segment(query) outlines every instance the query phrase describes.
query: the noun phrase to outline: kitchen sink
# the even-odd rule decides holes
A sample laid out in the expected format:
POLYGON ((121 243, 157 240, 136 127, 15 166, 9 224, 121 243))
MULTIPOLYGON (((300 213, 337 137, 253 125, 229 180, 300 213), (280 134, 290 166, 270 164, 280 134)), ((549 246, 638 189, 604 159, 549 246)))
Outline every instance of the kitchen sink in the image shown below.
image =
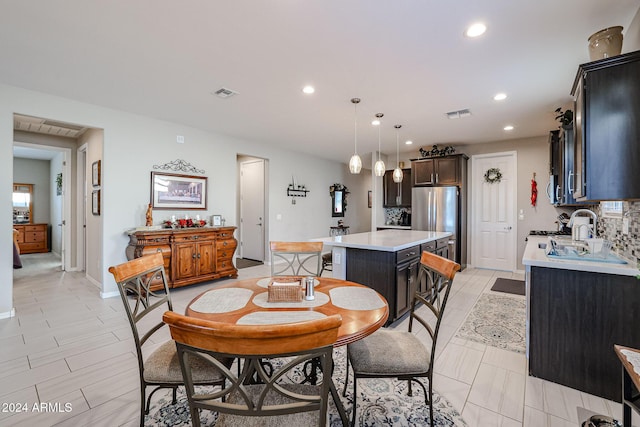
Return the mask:
POLYGON ((603 252, 594 253, 590 252, 587 244, 581 241, 576 241, 566 238, 557 239, 550 239, 546 247, 546 256, 553 259, 568 260, 585 261, 620 264, 627 264, 627 261, 620 258, 616 255, 610 252, 602 253, 603 252))

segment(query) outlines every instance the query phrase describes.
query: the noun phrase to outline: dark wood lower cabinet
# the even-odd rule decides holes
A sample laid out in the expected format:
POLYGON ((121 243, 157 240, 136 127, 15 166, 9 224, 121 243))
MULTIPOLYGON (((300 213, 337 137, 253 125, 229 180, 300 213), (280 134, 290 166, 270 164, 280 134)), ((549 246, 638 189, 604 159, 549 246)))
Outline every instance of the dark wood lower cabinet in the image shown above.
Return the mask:
POLYGON ((366 285, 377 291, 386 298, 389 305, 389 323, 398 319, 409 310, 412 298, 417 286, 417 278, 419 270, 421 247, 417 245, 397 252, 389 252, 361 249, 347 248, 347 257, 346 276, 347 280, 366 285))
POLYGON ((530 279, 529 322, 530 326, 529 347, 529 371, 531 375, 621 403, 622 377, 620 373, 620 362, 615 353, 613 345, 617 344, 640 349, 640 330, 637 313, 640 306, 640 282, 636 277, 538 267, 532 267, 530 279))

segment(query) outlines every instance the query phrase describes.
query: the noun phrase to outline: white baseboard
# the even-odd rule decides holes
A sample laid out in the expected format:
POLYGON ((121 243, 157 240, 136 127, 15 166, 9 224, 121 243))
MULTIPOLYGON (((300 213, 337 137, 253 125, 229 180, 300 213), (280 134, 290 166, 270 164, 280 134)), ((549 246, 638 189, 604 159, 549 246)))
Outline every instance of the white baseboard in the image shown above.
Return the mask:
POLYGON ((116 297, 120 295, 119 292, 120 291, 115 291, 111 292, 100 292, 100 297, 103 299, 116 297))
POLYGON ((12 308, 10 311, 6 312, 0 313, 0 319, 4 319, 8 318, 15 317, 15 308, 12 308))

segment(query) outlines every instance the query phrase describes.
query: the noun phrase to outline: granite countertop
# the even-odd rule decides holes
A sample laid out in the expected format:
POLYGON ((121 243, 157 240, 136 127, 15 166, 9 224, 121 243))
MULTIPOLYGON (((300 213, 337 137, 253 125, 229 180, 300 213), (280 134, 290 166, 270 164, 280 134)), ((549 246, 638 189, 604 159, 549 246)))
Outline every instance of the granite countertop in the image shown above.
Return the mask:
POLYGON ((379 230, 381 231, 360 233, 338 236, 309 239, 313 241, 321 241, 330 246, 375 250, 390 252, 394 252, 424 243, 451 236, 452 232, 442 232, 394 229, 379 230))
POLYGON ((528 267, 532 266, 591 272, 609 274, 633 276, 640 274, 635 262, 625 259, 628 264, 616 264, 593 261, 584 261, 572 260, 554 259, 547 257, 544 249, 538 247, 538 243, 547 243, 548 238, 543 236, 528 236, 527 244, 523 256, 522 263, 528 267))

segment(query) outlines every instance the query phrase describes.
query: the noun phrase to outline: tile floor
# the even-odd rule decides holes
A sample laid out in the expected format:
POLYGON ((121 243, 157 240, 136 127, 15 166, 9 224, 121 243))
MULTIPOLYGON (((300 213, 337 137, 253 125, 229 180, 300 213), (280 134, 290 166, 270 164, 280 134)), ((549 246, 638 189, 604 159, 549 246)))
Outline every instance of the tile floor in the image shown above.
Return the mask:
MULTIPOLYGON (((138 422, 138 380, 137 363, 130 330, 119 298, 101 299, 97 288, 84 278, 84 273, 58 271, 50 254, 23 255, 24 269, 14 271, 14 299, 16 317, 0 321, 0 426, 135 426, 138 422), (48 407, 33 407, 38 402, 47 403, 48 407)), ((522 279, 518 274, 474 269, 468 269, 456 276, 442 327, 433 387, 459 410, 470 427, 575 427, 595 412, 621 418, 621 405, 559 385, 527 376, 525 355, 515 353, 456 338, 455 333, 481 293, 489 291, 495 277, 522 279)), ((175 311, 182 311, 193 297, 211 287, 212 282, 171 291, 175 311)), ((239 270, 240 279, 269 275, 269 266, 257 266, 239 270)), ((221 279, 212 285, 227 282, 221 279)), ((634 426, 640 424, 634 417, 634 426)))

